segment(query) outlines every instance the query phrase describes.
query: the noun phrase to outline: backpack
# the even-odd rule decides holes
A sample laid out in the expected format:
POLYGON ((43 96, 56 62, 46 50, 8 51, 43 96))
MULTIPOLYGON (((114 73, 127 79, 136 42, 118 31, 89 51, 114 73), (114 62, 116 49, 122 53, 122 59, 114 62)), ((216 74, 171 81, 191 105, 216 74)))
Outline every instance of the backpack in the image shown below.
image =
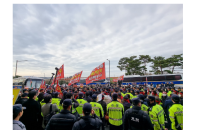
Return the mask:
POLYGON ((51 117, 57 113, 53 112, 52 111, 52 103, 50 106, 50 113, 44 117, 44 125, 46 126, 51 118, 51 117))

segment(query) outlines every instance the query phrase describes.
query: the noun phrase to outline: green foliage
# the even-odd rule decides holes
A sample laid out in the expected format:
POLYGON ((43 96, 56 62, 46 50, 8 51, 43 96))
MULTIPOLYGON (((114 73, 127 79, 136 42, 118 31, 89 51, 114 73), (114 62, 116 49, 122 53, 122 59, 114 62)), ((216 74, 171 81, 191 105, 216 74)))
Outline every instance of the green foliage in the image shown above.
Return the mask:
POLYGON ((183 67, 183 59, 182 55, 184 54, 181 54, 177 55, 173 55, 169 58, 165 60, 167 61, 169 67, 172 67, 171 72, 173 73, 175 67, 178 66, 179 66, 183 67))
POLYGON ((165 58, 166 57, 159 56, 155 56, 152 60, 152 61, 153 66, 151 67, 155 69, 154 73, 160 74, 159 73, 163 74, 163 69, 169 66, 168 65, 168 64, 165 58))
POLYGON ((14 78, 12 79, 21 77, 23 76, 21 76, 17 75, 12 77, 14 78))
POLYGON ((117 66, 121 71, 126 70, 125 76, 126 75, 144 75, 145 72, 147 68, 146 67, 141 65, 142 63, 143 62, 139 59, 135 59, 138 57, 136 56, 131 56, 130 58, 126 57, 121 58, 118 63, 120 65, 118 66, 117 66))

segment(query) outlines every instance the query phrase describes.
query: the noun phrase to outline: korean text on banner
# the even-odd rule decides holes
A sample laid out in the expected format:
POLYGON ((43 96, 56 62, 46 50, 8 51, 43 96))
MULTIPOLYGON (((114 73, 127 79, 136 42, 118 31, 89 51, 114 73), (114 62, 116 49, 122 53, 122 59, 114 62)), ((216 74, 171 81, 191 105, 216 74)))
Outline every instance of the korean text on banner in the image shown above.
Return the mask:
POLYGON ((58 80, 64 78, 64 63, 59 69, 57 75, 56 80, 58 80))
POLYGON ((94 81, 102 80, 106 78, 105 73, 105 62, 103 63, 94 69, 93 70, 86 80, 86 84, 92 83, 94 81))
POLYGON ((68 85, 69 86, 75 83, 80 82, 80 79, 83 71, 82 71, 80 72, 79 72, 73 75, 68 85))
POLYGON ((17 99, 21 89, 13 89, 13 105, 14 105, 17 99))

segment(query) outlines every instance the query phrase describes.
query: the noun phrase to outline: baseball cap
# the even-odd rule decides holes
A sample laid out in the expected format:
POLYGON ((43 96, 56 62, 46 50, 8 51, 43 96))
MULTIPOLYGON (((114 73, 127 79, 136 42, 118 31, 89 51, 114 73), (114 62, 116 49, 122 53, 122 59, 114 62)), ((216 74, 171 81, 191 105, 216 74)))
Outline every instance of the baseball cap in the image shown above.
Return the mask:
POLYGON ((155 97, 153 96, 149 96, 148 98, 153 101, 155 101, 155 97))
POLYGON ((91 104, 87 103, 86 102, 83 106, 83 112, 86 113, 91 113, 92 108, 91 104))
POLYGON ((22 108, 23 110, 27 108, 26 107, 22 107, 22 105, 20 104, 17 104, 13 105, 13 114, 16 115, 20 112, 22 111, 22 108))
POLYGON ((63 106, 67 106, 67 107, 71 105, 72 105, 72 100, 70 99, 65 99, 63 102, 63 106))
POLYGON ((138 97, 140 100, 144 100, 144 96, 141 94, 139 94, 138 97))
POLYGON ((118 95, 115 93, 111 96, 115 99, 117 99, 118 95))
POLYGON ((178 100, 180 100, 178 95, 174 94, 171 96, 171 97, 173 101, 178 102, 180 101, 178 100))
POLYGON ((93 94, 92 97, 92 99, 97 99, 97 95, 95 94, 93 94))
POLYGON ((83 93, 81 92, 79 92, 79 97, 82 97, 83 95, 83 93))
POLYGON ((137 105, 140 101, 140 99, 138 98, 133 98, 132 101, 133 105, 137 105))

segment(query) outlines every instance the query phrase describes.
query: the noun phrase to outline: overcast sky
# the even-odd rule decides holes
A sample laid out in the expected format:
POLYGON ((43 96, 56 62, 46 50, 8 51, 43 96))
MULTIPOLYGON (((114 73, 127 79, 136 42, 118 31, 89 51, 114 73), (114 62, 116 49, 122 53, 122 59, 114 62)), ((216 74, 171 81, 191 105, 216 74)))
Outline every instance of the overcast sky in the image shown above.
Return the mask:
POLYGON ((153 5, 149 4, 145 5, 65 5, 19 5, 13 5, 13 76, 15 72, 16 60, 29 60, 24 62, 18 62, 18 66, 17 75, 28 76, 36 76, 43 77, 45 72, 45 77, 50 77, 55 71, 54 67, 60 67, 63 63, 65 67, 65 77, 71 76, 78 72, 83 71, 82 77, 87 77, 94 68, 105 62, 106 64, 106 75, 109 76, 109 62, 105 59, 110 59, 110 77, 123 75, 125 72, 120 70, 116 67, 120 58, 125 57, 129 57, 135 55, 149 55, 153 58, 155 56, 160 56, 169 57, 174 54, 179 54, 183 53, 183 5, 174 4, 168 5, 153 5))

